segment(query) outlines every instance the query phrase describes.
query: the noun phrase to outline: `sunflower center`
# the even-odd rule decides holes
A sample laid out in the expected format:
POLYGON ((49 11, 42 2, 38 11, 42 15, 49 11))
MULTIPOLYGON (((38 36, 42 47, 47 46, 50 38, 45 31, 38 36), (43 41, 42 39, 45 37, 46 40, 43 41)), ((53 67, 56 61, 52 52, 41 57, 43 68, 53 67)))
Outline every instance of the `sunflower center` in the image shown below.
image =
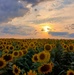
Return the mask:
POLYGON ((17 56, 18 54, 18 52, 14 52, 14 55, 17 56))
POLYGON ((4 60, 7 61, 11 60, 12 57, 10 55, 6 55, 2 58, 6 59, 4 60))
POLYGON ((45 65, 41 67, 41 71, 44 72, 48 71, 50 69, 48 65, 45 65))
POLYGON ((10 47, 11 51, 13 48, 14 47, 10 47))
POLYGON ((68 75, 74 75, 72 72, 68 75))
POLYGON ((2 49, 2 46, 0 46, 0 49, 2 49))
POLYGON ((15 73, 18 73, 18 69, 16 67, 14 70, 15 73))
POLYGON ((45 57, 45 55, 44 54, 40 54, 40 59, 44 59, 45 57))
POLYGON ((66 44, 65 46, 64 44, 64 48, 67 48, 66 44))
POLYGON ((46 45, 45 48, 46 50, 50 50, 52 48, 48 45, 46 45))
POLYGON ((1 62, 0 60, 0 66, 4 65, 3 64, 2 60, 1 62))
POLYGON ((70 46, 70 50, 73 50, 73 46, 70 46))
POLYGON ((38 59, 36 55, 34 58, 34 60, 36 60, 37 62, 38 59))

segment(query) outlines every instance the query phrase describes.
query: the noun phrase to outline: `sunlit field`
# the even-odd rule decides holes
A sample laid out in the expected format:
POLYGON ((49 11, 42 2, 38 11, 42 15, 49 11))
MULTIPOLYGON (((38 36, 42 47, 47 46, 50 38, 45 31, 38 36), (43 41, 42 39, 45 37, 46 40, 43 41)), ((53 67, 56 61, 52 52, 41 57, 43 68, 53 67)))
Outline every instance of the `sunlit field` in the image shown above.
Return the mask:
POLYGON ((59 39, 61 40, 55 39, 57 40, 53 39, 0 39, 0 75, 74 75, 74 40, 69 39, 71 40, 59 39))

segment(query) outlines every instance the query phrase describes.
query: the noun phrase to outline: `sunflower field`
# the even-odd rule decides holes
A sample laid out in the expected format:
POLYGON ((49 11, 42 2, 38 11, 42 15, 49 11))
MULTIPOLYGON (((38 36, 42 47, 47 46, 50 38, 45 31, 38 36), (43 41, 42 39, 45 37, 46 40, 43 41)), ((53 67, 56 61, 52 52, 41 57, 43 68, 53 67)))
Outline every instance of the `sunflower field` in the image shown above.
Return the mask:
POLYGON ((0 75, 74 75, 74 40, 70 39, 43 39, 0 39, 0 75))

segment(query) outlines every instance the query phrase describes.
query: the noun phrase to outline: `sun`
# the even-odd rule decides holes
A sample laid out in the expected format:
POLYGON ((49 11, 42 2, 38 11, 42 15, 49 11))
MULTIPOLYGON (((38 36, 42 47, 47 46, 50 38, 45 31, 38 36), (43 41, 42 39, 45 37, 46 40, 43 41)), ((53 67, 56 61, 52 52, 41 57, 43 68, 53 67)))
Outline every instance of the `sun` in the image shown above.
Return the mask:
POLYGON ((45 32, 49 32, 51 29, 51 27, 49 26, 43 26, 43 31, 45 32))

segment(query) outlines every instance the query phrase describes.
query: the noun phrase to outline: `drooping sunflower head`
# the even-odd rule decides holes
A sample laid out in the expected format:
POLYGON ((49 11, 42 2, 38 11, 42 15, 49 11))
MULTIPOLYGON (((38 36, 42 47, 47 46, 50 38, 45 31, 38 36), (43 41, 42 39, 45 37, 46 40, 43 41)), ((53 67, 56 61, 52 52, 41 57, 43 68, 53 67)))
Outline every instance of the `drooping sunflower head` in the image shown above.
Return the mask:
POLYGON ((6 61, 2 58, 0 58, 0 69, 4 68, 6 65, 6 61))
POLYGON ((71 69, 67 71, 67 75, 74 75, 74 70, 71 70, 71 69))
POLYGON ((19 75, 21 71, 18 67, 18 65, 17 67, 14 63, 13 68, 13 72, 15 75, 19 75))
POLYGON ((38 54, 34 54, 32 58, 33 63, 34 62, 37 62, 38 60, 38 54))
POLYGON ((38 74, 34 71, 30 70, 27 74, 28 75, 36 75, 38 74))
POLYGON ((13 58, 12 54, 5 54, 1 57, 7 62, 14 60, 13 59, 13 58))
POLYGON ((53 50, 52 49, 52 45, 50 44, 45 44, 44 46, 44 50, 49 51, 53 50))
POLYGON ((46 74, 50 72, 52 72, 52 67, 50 63, 45 63, 47 64, 44 64, 38 68, 38 72, 42 74, 46 74))

